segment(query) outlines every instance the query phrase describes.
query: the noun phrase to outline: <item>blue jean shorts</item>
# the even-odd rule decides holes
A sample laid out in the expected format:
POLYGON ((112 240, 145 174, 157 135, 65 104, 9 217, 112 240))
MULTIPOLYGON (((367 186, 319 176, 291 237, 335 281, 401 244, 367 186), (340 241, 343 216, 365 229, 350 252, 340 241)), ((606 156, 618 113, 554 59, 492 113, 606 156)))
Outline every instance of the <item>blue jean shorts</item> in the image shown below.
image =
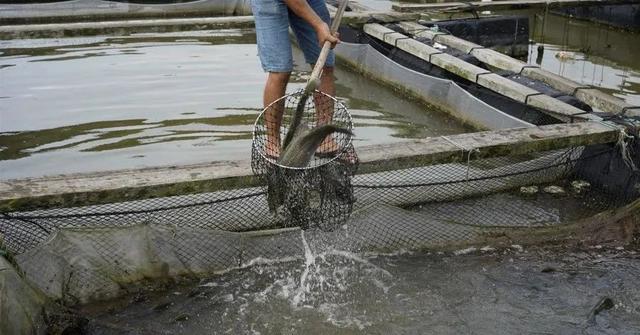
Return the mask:
MULTIPOLYGON (((258 51, 264 72, 291 72, 293 68, 292 48, 288 30, 290 25, 307 62, 311 64, 315 63, 321 50, 315 30, 305 21, 289 10, 283 0, 251 0, 252 9, 255 20, 258 51)), ((330 16, 324 0, 307 0, 310 6, 324 22, 330 23, 330 16)), ((333 51, 331 51, 324 66, 333 67, 335 62, 335 57, 333 51)))

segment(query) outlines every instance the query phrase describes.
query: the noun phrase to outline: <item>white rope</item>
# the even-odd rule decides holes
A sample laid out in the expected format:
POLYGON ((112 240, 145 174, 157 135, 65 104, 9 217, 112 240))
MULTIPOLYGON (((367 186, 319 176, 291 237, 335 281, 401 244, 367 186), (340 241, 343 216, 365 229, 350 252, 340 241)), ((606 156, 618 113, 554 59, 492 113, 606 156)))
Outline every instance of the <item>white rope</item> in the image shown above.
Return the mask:
POLYGON ((637 171, 638 169, 634 162, 629 149, 628 146, 627 140, 632 140, 635 138, 628 134, 625 128, 612 123, 607 122, 603 121, 598 121, 599 123, 608 127, 619 131, 618 138, 616 142, 616 147, 618 147, 622 158, 624 163, 630 168, 634 171, 637 171))
POLYGON ((446 136, 440 136, 448 142, 459 148, 463 153, 467 151, 467 160, 466 167, 467 165, 466 176, 466 182, 468 183, 470 171, 470 162, 471 154, 475 152, 475 153, 479 153, 481 151, 477 148, 472 148, 470 149, 452 140, 446 136))
POLYGON ((628 148, 627 139, 634 140, 634 136, 628 135, 625 129, 621 129, 616 144, 620 149, 621 154, 622 158, 626 165, 634 171, 638 170, 631 156, 630 150, 628 148))

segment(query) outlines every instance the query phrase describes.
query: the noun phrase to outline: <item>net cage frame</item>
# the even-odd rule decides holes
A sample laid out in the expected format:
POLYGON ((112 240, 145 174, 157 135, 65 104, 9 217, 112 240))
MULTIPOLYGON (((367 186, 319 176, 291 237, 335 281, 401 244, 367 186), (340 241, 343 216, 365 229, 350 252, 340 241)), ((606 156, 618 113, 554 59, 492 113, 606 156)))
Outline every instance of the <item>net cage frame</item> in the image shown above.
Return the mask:
MULTIPOLYGON (((350 186, 354 189, 355 199, 349 210, 355 208, 357 212, 371 206, 408 208, 426 204, 435 208, 466 199, 478 199, 499 192, 517 192, 517 188, 526 185, 547 183, 560 179, 581 179, 586 174, 575 170, 578 165, 593 167, 593 172, 606 171, 605 175, 616 173, 625 164, 619 161, 615 162, 617 170, 611 171, 611 159, 619 156, 619 150, 613 145, 606 145, 592 153, 585 153, 586 147, 570 147, 519 159, 513 156, 503 156, 460 163, 427 164, 421 167, 397 165, 392 171, 357 174, 350 186), (508 188, 501 186, 505 181, 509 182, 508 188), (594 164, 592 160, 600 160, 599 165, 594 164)), ((47 241, 61 229, 95 229, 124 227, 142 223, 154 225, 167 225, 189 229, 194 228, 216 231, 237 232, 261 230, 273 228, 273 222, 266 219, 270 214, 266 198, 267 192, 263 184, 258 186, 211 192, 103 204, 0 213, 0 235, 4 249, 11 254, 20 254, 34 248, 47 241)), ((624 194, 617 196, 622 185, 631 183, 631 178, 639 179, 636 172, 617 185, 613 184, 603 190, 611 194, 610 200, 597 203, 598 210, 605 210, 622 205, 634 199, 624 194)), ((484 226, 479 222, 490 216, 469 206, 465 211, 469 221, 466 226, 484 226)), ((499 225, 505 228, 523 228, 531 225, 524 220, 522 224, 505 221, 499 225)), ((430 222, 426 221, 422 230, 428 231, 430 222)), ((540 222, 542 226, 558 222, 540 222)), ((389 222, 387 229, 396 223, 389 222)), ((591 187, 603 188, 595 184, 591 187)))
MULTIPOLYGON (((260 144, 266 144, 262 138, 265 119, 265 113, 276 105, 284 100, 283 114, 279 129, 279 134, 280 138, 285 137, 289 128, 285 120, 288 115, 287 111, 292 112, 296 111, 288 106, 298 101, 303 95, 304 89, 300 89, 285 95, 277 99, 264 108, 257 117, 254 123, 252 135, 252 149, 265 160, 281 168, 287 169, 298 170, 313 169, 332 162, 338 159, 353 149, 353 135, 355 128, 352 117, 344 103, 338 99, 326 93, 316 89, 310 95, 311 99, 306 101, 303 115, 304 121, 308 122, 309 118, 310 104, 316 108, 314 99, 316 99, 318 95, 322 98, 332 102, 334 106, 331 119, 327 124, 334 124, 341 125, 353 134, 338 134, 338 138, 337 145, 341 148, 329 159, 313 156, 309 165, 302 167, 286 166, 278 163, 278 160, 265 154, 263 148, 260 144), (336 123, 336 109, 338 112, 338 118, 336 123)), ((314 122, 309 122, 313 129, 314 122)), ((252 160, 255 159, 252 151, 252 160)))
MULTIPOLYGON (((613 209, 640 198, 640 171, 633 169, 625 157, 640 165, 640 145, 636 124, 628 124, 627 132, 621 132, 617 142, 581 145, 569 144, 560 148, 525 154, 510 154, 484 158, 476 157, 474 150, 460 150, 460 157, 438 162, 398 160, 381 171, 359 171, 348 185, 354 192, 353 202, 347 210, 354 210, 345 229, 363 222, 377 227, 367 227, 363 240, 376 240, 387 247, 390 241, 400 239, 399 247, 416 248, 426 246, 439 228, 441 232, 451 229, 431 219, 451 222, 450 208, 455 210, 464 227, 488 228, 486 222, 495 222, 494 226, 509 229, 560 224, 556 217, 541 217, 532 222, 526 212, 511 211, 511 215, 521 216, 515 222, 478 209, 474 200, 505 192, 518 193, 517 187, 552 183, 558 180, 585 179, 590 181, 591 187, 602 193, 601 199, 588 199, 597 211, 613 209), (382 222, 383 218, 369 217, 365 210, 373 208, 386 215, 383 209, 394 208, 406 212, 423 205, 429 207, 431 216, 420 215, 414 226, 402 228, 403 223, 394 221, 382 222)), ((39 247, 49 241, 60 231, 86 229, 87 231, 127 227, 138 224, 237 233, 275 229, 268 206, 266 184, 264 180, 258 178, 256 183, 224 189, 106 203, 92 203, 81 205, 58 203, 39 209, 19 209, 0 211, 0 250, 9 255, 18 255, 39 247)), ((456 230, 448 235, 452 239, 464 239, 456 230)))
MULTIPOLYGON (((273 227, 300 227, 304 229, 317 226, 325 230, 331 230, 347 221, 351 213, 355 200, 351 179, 356 174, 359 162, 353 143, 354 129, 353 120, 345 104, 336 98, 317 89, 305 96, 304 90, 300 89, 277 99, 264 108, 254 123, 251 154, 251 165, 253 173, 263 182, 269 208, 273 216, 273 227), (277 127, 278 141, 286 137, 290 129, 290 124, 298 107, 302 108, 299 128, 304 126, 308 130, 324 125, 332 125, 345 129, 348 133, 334 132, 329 135, 337 148, 324 155, 312 154, 307 166, 298 167, 281 164, 278 157, 271 156, 266 153, 267 145, 274 145, 284 151, 281 143, 270 143, 269 132, 269 123, 273 121, 272 127, 277 127), (267 120, 267 112, 281 108, 280 121, 267 120)), ((333 149, 326 144, 322 144, 316 149, 333 149)), ((293 150, 302 150, 302 148, 293 148, 293 150)), ((293 140, 288 145, 295 145, 293 140)))

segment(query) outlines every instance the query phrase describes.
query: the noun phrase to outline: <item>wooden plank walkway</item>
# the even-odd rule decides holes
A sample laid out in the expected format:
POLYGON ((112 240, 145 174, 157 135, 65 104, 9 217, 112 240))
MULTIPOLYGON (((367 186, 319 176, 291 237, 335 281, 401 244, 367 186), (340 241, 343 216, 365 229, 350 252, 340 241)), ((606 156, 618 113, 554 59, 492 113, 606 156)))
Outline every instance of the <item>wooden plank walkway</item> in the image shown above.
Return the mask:
POLYGON ((526 63, 491 49, 485 48, 479 45, 443 32, 434 32, 415 22, 402 22, 398 25, 406 32, 417 37, 425 37, 434 41, 461 51, 475 57, 482 62, 497 68, 518 73, 533 79, 539 80, 564 93, 575 96, 576 98, 597 109, 614 114, 619 114, 624 112, 628 115, 633 115, 640 114, 640 109, 630 109, 634 107, 623 100, 603 92, 594 87, 589 87, 550 72, 543 69, 538 66, 526 63))
MULTIPOLYGON (((249 161, 226 161, 186 166, 179 166, 57 176, 50 177, 0 181, 0 212, 92 205, 152 198, 257 186, 259 181, 252 174, 249 161)), ((371 146, 357 149, 361 162, 359 173, 365 173, 427 165, 457 162, 485 158, 531 153, 584 145, 615 142, 620 134, 617 127, 600 122, 582 122, 570 124, 561 124, 528 128, 518 128, 429 138, 392 144, 371 146)))

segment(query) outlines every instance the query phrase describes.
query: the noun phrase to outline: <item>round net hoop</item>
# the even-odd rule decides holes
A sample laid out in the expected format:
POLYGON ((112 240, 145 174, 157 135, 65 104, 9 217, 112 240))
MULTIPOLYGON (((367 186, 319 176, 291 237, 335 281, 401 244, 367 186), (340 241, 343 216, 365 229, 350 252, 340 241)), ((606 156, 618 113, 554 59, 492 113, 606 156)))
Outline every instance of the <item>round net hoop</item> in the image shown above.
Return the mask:
MULTIPOLYGON (((281 143, 285 138, 290 126, 295 111, 303 96, 303 89, 283 96, 264 108, 255 121, 252 142, 252 160, 260 160, 272 165, 287 169, 303 170, 316 168, 339 159, 356 160, 352 144, 353 136, 349 134, 336 132, 327 136, 327 140, 320 145, 307 166, 301 167, 286 166, 279 163, 277 155, 268 154, 269 148, 281 149, 281 143), (274 119, 271 115, 282 115, 280 120, 274 119)), ((346 106, 339 100, 323 92, 316 90, 308 98, 304 104, 302 116, 302 123, 312 129, 319 126, 330 124, 353 132, 353 123, 352 118, 346 106)))
MULTIPOLYGON (((352 143, 353 121, 344 104, 326 93, 315 91, 305 99, 303 90, 299 90, 275 101, 262 111, 255 122, 253 135, 251 164, 254 174, 264 182, 267 202, 270 212, 274 214, 272 227, 319 227, 326 230, 331 230, 347 221, 355 201, 351 179, 357 170, 358 160, 352 143), (292 118, 302 100, 301 127, 306 127, 305 131, 324 125, 332 125, 349 131, 347 132, 334 132, 326 136, 314 153, 306 153, 311 156, 307 164, 303 167, 286 166, 278 162, 278 157, 267 151, 280 147, 290 127, 292 118), (282 115, 280 120, 273 115, 282 115)), ((292 150, 302 150, 293 146, 292 150)))

